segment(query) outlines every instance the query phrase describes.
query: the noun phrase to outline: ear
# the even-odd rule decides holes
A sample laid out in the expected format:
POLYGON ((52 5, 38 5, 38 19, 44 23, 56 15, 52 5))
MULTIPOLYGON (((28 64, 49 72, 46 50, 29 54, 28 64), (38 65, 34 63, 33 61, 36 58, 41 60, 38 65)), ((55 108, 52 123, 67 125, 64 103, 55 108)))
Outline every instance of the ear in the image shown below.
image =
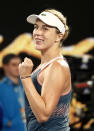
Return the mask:
POLYGON ((61 33, 59 33, 59 36, 60 42, 63 38, 63 34, 61 33))
POLYGON ((3 68, 5 72, 8 68, 9 67, 5 64, 3 64, 3 68))
POLYGON ((63 34, 62 33, 58 33, 60 34, 57 34, 56 42, 60 42, 63 38, 63 34))

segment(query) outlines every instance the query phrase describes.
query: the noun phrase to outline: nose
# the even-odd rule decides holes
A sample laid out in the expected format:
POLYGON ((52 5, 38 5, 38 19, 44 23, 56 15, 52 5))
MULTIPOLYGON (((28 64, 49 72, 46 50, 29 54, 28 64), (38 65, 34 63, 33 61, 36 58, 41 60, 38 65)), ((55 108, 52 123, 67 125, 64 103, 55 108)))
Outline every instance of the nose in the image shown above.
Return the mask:
POLYGON ((42 35, 42 33, 43 33, 41 28, 39 28, 33 31, 34 36, 35 35, 39 35, 37 36, 42 35))

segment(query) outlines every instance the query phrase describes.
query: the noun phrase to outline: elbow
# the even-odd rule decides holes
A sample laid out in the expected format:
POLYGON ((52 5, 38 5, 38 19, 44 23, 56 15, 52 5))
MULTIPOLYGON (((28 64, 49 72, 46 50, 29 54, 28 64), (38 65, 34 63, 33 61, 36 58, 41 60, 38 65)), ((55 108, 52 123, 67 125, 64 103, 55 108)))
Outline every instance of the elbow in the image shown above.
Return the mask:
POLYGON ((50 116, 46 115, 40 115, 37 119, 38 123, 44 123, 48 121, 50 116))

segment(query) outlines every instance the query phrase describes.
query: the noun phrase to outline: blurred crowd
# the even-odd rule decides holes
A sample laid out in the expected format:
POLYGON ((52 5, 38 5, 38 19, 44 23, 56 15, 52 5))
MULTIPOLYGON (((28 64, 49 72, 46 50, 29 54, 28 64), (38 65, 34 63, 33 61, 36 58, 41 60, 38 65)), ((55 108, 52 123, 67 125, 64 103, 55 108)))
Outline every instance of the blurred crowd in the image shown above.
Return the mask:
POLYGON ((72 98, 70 108, 70 121, 71 131, 94 131, 94 99, 94 57, 92 57, 92 58, 87 55, 83 55, 82 57, 77 57, 67 56, 67 59, 70 65, 72 77, 72 87, 73 91, 72 94, 72 98))
POLYGON ((14 54, 9 54, 4 56, 2 61, 3 65, 3 70, 4 72, 3 77, 0 81, 0 131, 26 131, 26 127, 25 112, 25 107, 24 96, 24 92, 19 76, 18 66, 20 62, 21 64, 21 58, 18 56, 14 54))

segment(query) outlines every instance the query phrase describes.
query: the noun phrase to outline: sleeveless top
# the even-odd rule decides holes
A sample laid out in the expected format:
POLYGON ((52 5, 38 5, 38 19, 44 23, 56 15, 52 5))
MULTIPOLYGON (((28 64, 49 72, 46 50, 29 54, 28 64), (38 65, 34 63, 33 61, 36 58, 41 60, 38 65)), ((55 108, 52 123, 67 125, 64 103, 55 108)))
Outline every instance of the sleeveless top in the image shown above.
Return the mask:
MULTIPOLYGON (((27 127, 27 131, 70 131, 69 122, 69 106, 71 98, 71 92, 72 94, 71 86, 69 90, 69 91, 61 95, 59 100, 58 104, 57 104, 55 109, 47 122, 39 123, 38 122, 35 116, 32 111, 31 107, 30 106, 27 98, 25 94, 25 109, 26 117, 27 127)), ((38 78, 39 72, 43 70, 44 69, 54 61, 58 59, 63 59, 64 65, 67 66, 68 66, 67 62, 65 61, 63 57, 57 57, 53 59, 42 68, 35 71, 31 74, 31 77, 36 89, 41 96, 41 89, 42 87, 38 80, 38 78)))

